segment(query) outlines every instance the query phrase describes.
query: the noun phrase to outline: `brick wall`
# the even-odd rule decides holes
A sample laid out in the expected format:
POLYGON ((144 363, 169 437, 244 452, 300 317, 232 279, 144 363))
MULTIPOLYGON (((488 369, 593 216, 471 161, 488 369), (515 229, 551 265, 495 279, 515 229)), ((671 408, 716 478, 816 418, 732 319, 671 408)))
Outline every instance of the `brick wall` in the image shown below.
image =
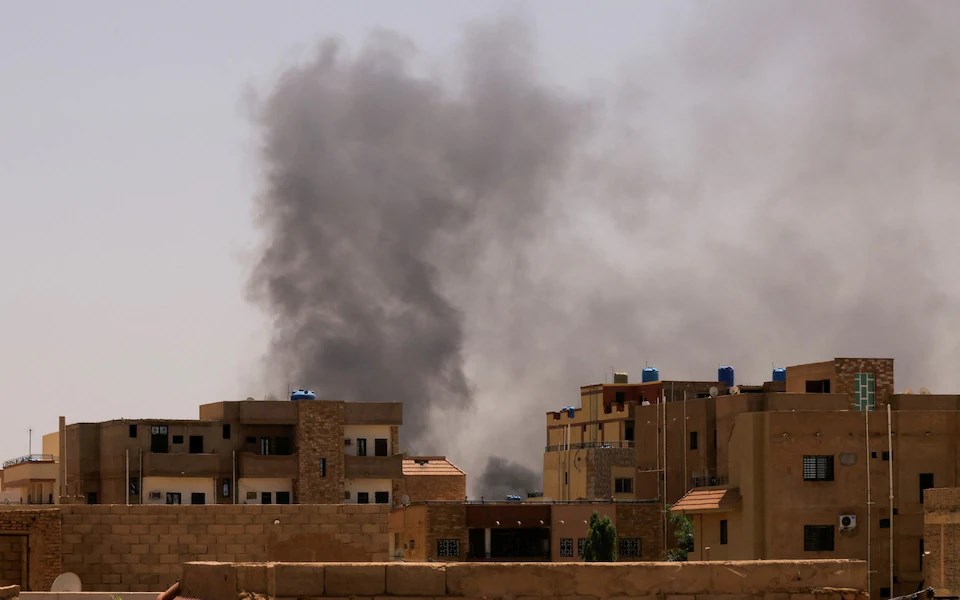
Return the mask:
POLYGON ((877 403, 887 403, 894 392, 894 359, 842 358, 836 358, 835 365, 837 378, 835 393, 854 394, 855 374, 862 372, 875 374, 875 395, 877 403))
POLYGON ((23 558, 25 548, 24 543, 27 536, 19 535, 4 535, 0 534, 0 586, 19 585, 26 583, 22 581, 23 569, 23 558))
POLYGON ((161 591, 179 578, 182 563, 195 560, 258 561, 276 560, 353 561, 388 560, 388 507, 373 505, 244 505, 168 506, 71 505, 62 507, 62 570, 76 572, 87 591, 161 591))
POLYGON ((322 402, 298 402, 299 419, 296 428, 296 442, 298 449, 298 481, 296 487, 297 502, 304 504, 335 504, 343 502, 344 456, 343 448, 344 428, 344 402, 324 401, 322 402), (327 472, 325 477, 320 476, 320 458, 326 458, 327 472))
POLYGON ((923 577, 925 584, 935 588, 938 596, 951 596, 960 595, 960 488, 927 489, 924 494, 924 550, 930 554, 923 557, 923 577))
POLYGON ((654 561, 661 560, 664 554, 663 550, 662 507, 658 504, 616 504, 616 525, 618 538, 639 538, 641 542, 641 557, 633 560, 654 561))
POLYGON ((611 467, 616 466, 626 466, 631 467, 635 466, 635 450, 626 448, 596 448, 586 450, 587 474, 587 498, 594 499, 612 499, 612 490, 611 467))
POLYGON ((61 531, 60 512, 57 508, 37 509, 29 509, 14 507, 0 507, 0 534, 19 536, 15 538, 21 543, 25 535, 29 550, 27 562, 27 582, 17 581, 24 590, 47 590, 61 570, 61 531))
POLYGON ((453 505, 428 505, 426 512, 426 523, 424 545, 424 553, 429 559, 454 561, 459 560, 465 560, 469 553, 469 546, 468 531, 466 525, 466 504, 455 504, 453 505), (441 558, 437 557, 437 543, 438 539, 460 539, 460 557, 441 558))
POLYGON ((398 498, 405 494, 409 497, 410 502, 420 502, 431 500, 465 501, 466 495, 466 476, 462 474, 457 476, 451 475, 407 475, 398 484, 398 498))
POLYGON ((866 564, 861 561, 830 560, 812 561, 754 561, 732 562, 578 564, 540 563, 470 563, 426 564, 404 563, 370 564, 269 564, 245 565, 214 563, 193 563, 185 565, 181 595, 208 600, 233 599, 242 593, 261 594, 270 598, 295 598, 350 597, 359 600, 388 596, 406 597, 527 598, 577 598, 583 600, 609 597, 682 600, 866 600, 866 564))

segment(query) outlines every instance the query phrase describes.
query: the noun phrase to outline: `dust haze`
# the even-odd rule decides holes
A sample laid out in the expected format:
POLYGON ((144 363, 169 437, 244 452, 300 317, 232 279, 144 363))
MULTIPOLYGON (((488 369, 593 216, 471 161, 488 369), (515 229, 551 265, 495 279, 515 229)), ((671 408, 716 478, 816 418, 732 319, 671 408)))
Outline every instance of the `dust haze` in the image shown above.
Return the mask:
POLYGON ((663 378, 715 378, 717 363, 734 364, 739 381, 767 381, 771 367, 856 354, 897 358, 897 387, 926 385, 936 392, 957 391, 960 381, 946 365, 956 354, 956 236, 960 121, 956 118, 959 44, 952 30, 960 9, 951 4, 737 2, 692 4, 685 19, 662 33, 657 54, 624 54, 618 80, 590 89, 566 88, 543 76, 533 29, 520 19, 502 18, 465 26, 461 45, 447 57, 421 57, 413 39, 377 31, 358 49, 323 40, 313 59, 289 67, 256 106, 263 172, 256 217, 265 242, 250 281, 251 295, 273 319, 273 339, 265 360, 271 387, 309 386, 324 398, 405 402, 404 450, 446 454, 467 471, 472 495, 501 496, 505 489, 540 485, 513 468, 541 470, 545 411, 577 403, 579 385, 601 382, 614 369, 637 375, 646 363, 660 367, 663 378))

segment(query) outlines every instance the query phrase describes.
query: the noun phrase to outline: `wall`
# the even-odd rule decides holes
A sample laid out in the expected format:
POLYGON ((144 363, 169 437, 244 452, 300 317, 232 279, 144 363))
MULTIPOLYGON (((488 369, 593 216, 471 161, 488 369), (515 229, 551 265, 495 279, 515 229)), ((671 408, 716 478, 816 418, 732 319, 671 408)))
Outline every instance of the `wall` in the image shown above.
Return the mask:
POLYGON ((295 403, 298 408, 298 420, 295 433, 299 459, 296 503, 319 503, 334 504, 343 502, 344 450, 343 443, 344 403, 331 401, 317 402, 304 401, 295 403), (326 460, 326 477, 320 475, 320 458, 326 460))
POLYGON ((261 504, 262 492, 271 492, 271 504, 277 504, 277 492, 285 491, 291 494, 291 500, 292 502, 293 481, 290 479, 276 478, 240 478, 238 482, 238 504, 261 504), (249 498, 247 493, 253 493, 255 498, 249 498))
POLYGON ((38 509, 14 507, 0 507, 0 535, 9 535, 26 536, 29 549, 27 563, 28 581, 19 583, 24 590, 47 590, 61 570, 61 532, 60 511, 56 508, 38 509))
MULTIPOLYGON (((57 516, 62 514, 62 562, 59 529, 56 538, 56 575, 62 570, 78 573, 85 588, 94 591, 161 591, 179 578, 182 562, 200 559, 261 561, 276 560, 368 561, 388 559, 387 508, 379 506, 311 505, 256 506, 252 505, 148 506, 61 505, 60 509, 51 509, 50 513, 59 528, 57 516)), ((35 589, 49 589, 50 579, 35 589)), ((6 513, 0 510, 0 524, 6 513)))
POLYGON ((19 585, 23 582, 24 569, 25 543, 27 537, 24 535, 8 535, 0 534, 0 586, 19 585))
POLYGON ((191 563, 184 566, 183 596, 208 600, 233 599, 242 594, 261 594, 271 598, 295 598, 350 597, 361 599, 388 596, 489 598, 667 598, 673 600, 727 600, 734 598, 745 600, 862 600, 866 573, 865 563, 855 561, 772 561, 767 562, 692 563, 562 564, 551 563, 367 564, 257 564, 191 563))
POLYGON ((361 438, 366 440, 366 456, 375 456, 375 440, 378 438, 387 440, 387 453, 391 456, 392 440, 392 426, 388 425, 344 425, 343 432, 344 439, 350 439, 350 446, 344 446, 344 453, 353 456, 357 456, 357 450, 358 446, 357 439, 361 438))
POLYGON ((398 489, 400 496, 407 495, 410 502, 414 503, 429 500, 438 500, 461 501, 466 498, 466 477, 463 473, 459 475, 406 475, 401 481, 398 489))
POLYGON ((960 488, 927 489, 924 499, 924 551, 930 553, 923 557, 923 567, 924 583, 935 588, 937 596, 960 596, 960 488))
POLYGON ((387 492, 389 496, 387 506, 392 504, 392 479, 351 479, 344 481, 344 490, 350 492, 350 497, 348 500, 344 494, 344 502, 353 504, 357 502, 358 492, 367 492, 369 504, 375 503, 375 492, 387 492))
POLYGON ((583 560, 578 551, 579 545, 578 541, 587 537, 588 521, 594 512, 610 518, 616 528, 617 524, 616 506, 610 502, 597 505, 585 504, 556 504, 551 507, 551 560, 559 562, 578 562, 583 560), (560 555, 561 538, 572 539, 572 556, 564 557, 560 555))

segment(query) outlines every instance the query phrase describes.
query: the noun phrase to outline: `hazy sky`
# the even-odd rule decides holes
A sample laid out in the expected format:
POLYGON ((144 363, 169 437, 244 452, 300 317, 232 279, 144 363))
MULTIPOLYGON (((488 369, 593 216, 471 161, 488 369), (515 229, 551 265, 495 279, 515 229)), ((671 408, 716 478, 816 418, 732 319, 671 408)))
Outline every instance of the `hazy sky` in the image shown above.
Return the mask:
POLYGON ((195 417, 198 403, 263 395, 258 366, 267 341, 265 316, 245 300, 245 286, 257 239, 252 222, 252 198, 257 189, 256 141, 245 102, 248 91, 268 86, 287 64, 311 56, 321 38, 334 35, 353 46, 378 27, 391 29, 414 38, 427 59, 440 59, 453 48, 465 22, 507 12, 523 15, 533 24, 549 78, 566 83, 609 82, 625 55, 638 50, 665 14, 658 6, 629 3, 528 2, 524 3, 393 2, 230 2, 0 2, 0 252, 0 378, 5 406, 0 458, 27 453, 28 431, 52 432, 61 413, 69 422, 127 417, 195 417))
MULTIPOLYGON (((600 381, 614 368, 637 375, 648 361, 670 378, 712 379, 718 363, 734 363, 740 381, 763 382, 773 367, 843 356, 894 356, 898 389, 927 385, 938 393, 958 390, 956 274, 960 139, 960 44, 954 30, 960 6, 946 3, 858 2, 370 2, 0 2, 0 375, 5 419, 0 430, 0 459, 27 453, 27 431, 52 432, 61 414, 70 422, 128 417, 195 418, 198 404, 284 391, 287 381, 269 381, 263 360, 279 337, 262 309, 247 299, 251 269, 260 260, 265 231, 255 226, 255 198, 265 190, 261 144, 279 121, 289 134, 336 131, 343 161, 365 155, 391 165, 422 164, 368 145, 363 126, 354 131, 323 120, 309 78, 319 43, 332 35, 344 43, 343 73, 349 74, 372 32, 385 28, 407 37, 419 48, 414 66, 381 71, 408 88, 424 90, 451 114, 474 104, 456 96, 464 24, 515 15, 528 25, 533 65, 506 94, 525 107, 529 89, 550 111, 568 100, 583 108, 583 129, 562 138, 556 153, 571 159, 552 164, 527 187, 492 187, 496 202, 479 195, 466 230, 430 229, 416 257, 453 321, 451 364, 469 385, 465 410, 436 417, 432 450, 446 452, 475 475, 491 450, 537 469, 542 457, 543 412, 578 402, 577 385, 600 381), (282 72, 304 64, 306 95, 291 94, 294 110, 265 126, 252 116, 275 91, 282 72)), ((504 130, 466 129, 481 137, 496 131, 490 147, 509 150, 543 119, 504 130)), ((448 137, 424 135, 424 159, 446 168, 448 137)), ((300 201, 306 219, 324 218, 323 189, 308 188, 300 201)), ((371 281, 382 282, 383 256, 364 256, 355 265, 371 281)), ((362 170, 352 189, 389 190, 390 180, 362 170)), ((363 298, 374 312, 391 308, 390 286, 379 298, 363 298)), ((373 243, 394 224, 362 222, 373 243)), ((397 114, 424 119, 422 106, 397 106, 397 114)), ((423 190, 437 192, 429 169, 424 168, 423 190)), ((397 202, 396 219, 419 219, 397 202)), ((326 389, 350 389, 350 378, 326 389)), ((323 388, 330 382, 289 382, 323 388)))

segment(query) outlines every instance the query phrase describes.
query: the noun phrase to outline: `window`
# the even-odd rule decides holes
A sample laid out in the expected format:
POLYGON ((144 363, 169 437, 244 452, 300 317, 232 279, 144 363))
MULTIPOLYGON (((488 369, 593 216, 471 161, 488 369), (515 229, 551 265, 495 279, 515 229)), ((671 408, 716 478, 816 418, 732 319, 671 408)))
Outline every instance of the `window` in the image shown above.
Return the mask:
POLYGON ((890 452, 888 451, 883 451, 881 455, 881 460, 884 461, 889 461, 890 459, 890 452))
POLYGON ((367 456, 367 440, 364 438, 357 438, 357 456, 367 456))
POLYGON ((881 587, 880 590, 880 594, 881 598, 890 598, 891 596, 889 587, 881 587))
POLYGON ((919 544, 919 550, 921 570, 922 570, 925 550, 924 545, 924 539, 920 537, 919 544))
POLYGON ((267 455, 271 455, 271 439, 263 436, 260 440, 260 454, 265 456, 267 455))
POLYGON ((375 492, 375 504, 389 504, 389 492, 383 491, 375 492))
POLYGON ((204 445, 203 436, 190 436, 189 441, 189 452, 192 454, 199 454, 204 452, 204 445))
POLYGON ((139 479, 136 477, 129 477, 128 485, 129 489, 129 494, 132 496, 139 496, 139 479))
POLYGON ((229 424, 223 424, 222 429, 222 435, 223 439, 227 440, 231 439, 231 425, 229 424))
POLYGON ((934 475, 931 473, 920 473, 919 476, 919 500, 921 504, 924 502, 924 489, 934 488, 934 475))
POLYGON ((98 502, 97 492, 88 492, 87 495, 87 504, 97 504, 98 502))
POLYGON ((804 551, 834 551, 834 527, 822 525, 804 525, 804 551))
POLYGON ((586 539, 587 538, 578 538, 577 541, 577 552, 578 556, 582 558, 584 554, 584 546, 586 539))
POLYGON ((165 503, 168 505, 179 505, 182 503, 181 498, 181 493, 174 493, 168 492, 165 496, 165 503))
POLYGON ((725 546, 728 542, 728 521, 725 519, 720 521, 720 544, 725 546))
POLYGON ((717 432, 718 431, 714 430, 712 436, 712 445, 714 450, 718 449, 717 448, 717 432))
POLYGON ((270 492, 262 492, 261 495, 261 504, 267 505, 272 504, 272 493, 270 492))
POLYGON ((573 538, 560 538, 560 546, 559 553, 560 557, 573 557, 573 538))
POLYGON ((277 491, 276 494, 276 504, 290 504, 290 492, 284 491, 277 491))
POLYGON ((375 456, 388 456, 388 448, 387 439, 383 438, 376 438, 375 441, 375 456))
POLYGON ((891 520, 888 518, 884 518, 879 520, 879 526, 881 529, 886 528, 890 528, 891 520))
POLYGON ((195 492, 191 494, 191 504, 197 505, 201 505, 206 504, 205 497, 205 493, 199 493, 195 492))
POLYGON ((319 458, 319 467, 320 477, 327 477, 327 464, 325 458, 319 458))
POLYGON ((834 467, 832 455, 803 455, 803 479, 806 481, 834 481, 834 467))
POLYGON ((689 450, 698 450, 698 432, 692 430, 689 434, 689 450))
POLYGON ((615 493, 633 493, 633 478, 615 478, 615 493))
POLYGON ((567 485, 568 483, 568 472, 564 472, 564 485, 567 485))
POLYGON ((618 550, 619 550, 618 556, 621 558, 639 558, 641 555, 641 542, 640 538, 619 538, 618 550))
POLYGON ((369 492, 357 492, 357 504, 369 504, 369 492))
POLYGON ((181 435, 173 435, 172 438, 172 443, 176 445, 177 444, 183 444, 185 438, 181 435))
POLYGON ((129 437, 132 438, 136 438, 137 436, 137 425, 135 424, 130 424, 129 427, 129 437))
POLYGON ((460 539, 437 539, 437 557, 460 557, 460 539))
POLYGON ((292 455, 292 442, 290 437, 277 437, 274 441, 274 453, 278 455, 287 456, 292 455))
POLYGON ((624 435, 624 439, 627 441, 635 441, 634 432, 634 424, 632 421, 625 424, 624 435))
POLYGON ((854 380, 854 397, 857 410, 875 410, 875 375, 872 373, 856 373, 854 380))
POLYGON ((250 436, 249 436, 245 438, 245 443, 248 444, 256 444, 256 437, 250 436))
POLYGON ((232 482, 230 478, 224 478, 222 481, 222 498, 228 498, 231 496, 232 488, 232 482))
POLYGON ((830 393, 830 382, 829 378, 824 380, 806 380, 806 393, 830 393))
POLYGON ((256 492, 254 491, 250 491, 246 492, 246 499, 249 500, 256 500, 257 496, 256 492))
POLYGON ((151 453, 168 453, 168 441, 167 428, 164 426, 153 426, 151 430, 151 453))
POLYGON ((615 399, 617 406, 617 411, 621 413, 624 409, 625 399, 625 392, 621 392, 617 391, 615 395, 615 399))

